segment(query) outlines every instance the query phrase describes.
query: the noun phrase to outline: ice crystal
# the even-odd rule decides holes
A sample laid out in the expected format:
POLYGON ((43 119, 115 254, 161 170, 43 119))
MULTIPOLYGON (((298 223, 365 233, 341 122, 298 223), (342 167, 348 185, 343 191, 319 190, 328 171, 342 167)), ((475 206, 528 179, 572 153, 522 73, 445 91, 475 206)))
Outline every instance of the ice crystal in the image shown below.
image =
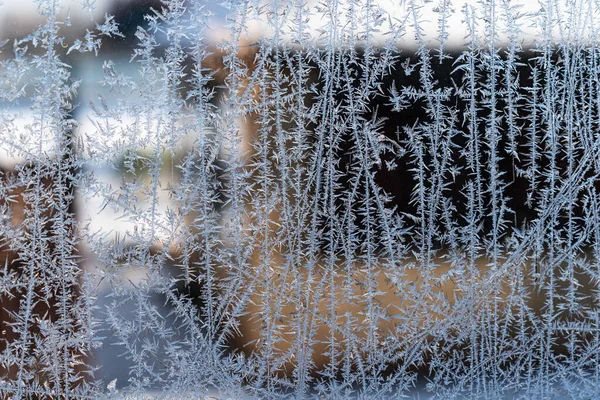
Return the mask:
POLYGON ((0 39, 0 149, 3 155, 0 194, 0 398, 354 398, 383 399, 416 396, 435 398, 596 398, 600 390, 600 134, 599 3, 591 0, 547 0, 537 3, 488 0, 463 4, 409 0, 392 6, 375 0, 226 1, 217 6, 198 0, 169 0, 123 5, 99 17, 93 1, 81 2, 89 23, 72 23, 68 6, 57 0, 36 0, 39 26, 24 36, 3 28, 0 39))

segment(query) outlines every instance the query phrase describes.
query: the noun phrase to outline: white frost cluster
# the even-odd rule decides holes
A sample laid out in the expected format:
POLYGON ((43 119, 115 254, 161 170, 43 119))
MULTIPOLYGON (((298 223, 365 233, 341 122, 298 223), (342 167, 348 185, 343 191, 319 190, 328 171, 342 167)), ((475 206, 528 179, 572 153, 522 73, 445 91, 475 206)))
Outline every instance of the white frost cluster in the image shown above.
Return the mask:
MULTIPOLYGON (((373 0, 228 0, 218 7, 219 15, 202 0, 155 0, 133 32, 120 30, 137 12, 117 8, 84 27, 72 25, 59 0, 37 0, 39 26, 22 38, 3 28, 0 39, 0 182, 0 398, 26 399, 153 398, 274 398, 383 399, 406 397, 496 399, 598 398, 600 391, 600 50, 600 3, 596 0, 544 0, 524 8, 515 0, 484 0, 457 6, 448 0, 407 0, 390 9, 373 0), (206 29, 213 26, 222 17, 218 36, 206 29), (116 378, 110 371, 122 366, 127 370, 116 378)), ((93 0, 81 4, 93 16, 93 0)))

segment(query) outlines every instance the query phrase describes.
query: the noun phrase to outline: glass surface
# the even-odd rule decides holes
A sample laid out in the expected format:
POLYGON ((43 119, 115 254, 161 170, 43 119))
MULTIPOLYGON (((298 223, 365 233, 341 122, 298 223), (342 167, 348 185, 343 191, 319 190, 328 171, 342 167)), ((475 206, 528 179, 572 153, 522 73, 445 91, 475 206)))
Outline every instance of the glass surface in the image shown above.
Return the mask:
POLYGON ((4 1, 0 8, 0 398, 345 398, 596 398, 600 390, 599 284, 600 280, 600 52, 596 49, 600 16, 597 0, 488 1, 304 1, 104 0, 4 1))

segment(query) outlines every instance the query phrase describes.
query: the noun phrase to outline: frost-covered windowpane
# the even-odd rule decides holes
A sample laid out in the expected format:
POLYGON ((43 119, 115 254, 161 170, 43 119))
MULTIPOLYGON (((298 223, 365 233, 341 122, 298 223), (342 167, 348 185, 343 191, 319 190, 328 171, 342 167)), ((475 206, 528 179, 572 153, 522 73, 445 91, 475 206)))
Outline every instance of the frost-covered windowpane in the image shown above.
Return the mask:
POLYGON ((65 0, 5 1, 0 7, 0 398, 368 398, 419 396, 435 398, 596 398, 600 389, 600 150, 599 5, 596 0, 485 1, 272 0, 209 2, 204 0, 84 1, 65 0))

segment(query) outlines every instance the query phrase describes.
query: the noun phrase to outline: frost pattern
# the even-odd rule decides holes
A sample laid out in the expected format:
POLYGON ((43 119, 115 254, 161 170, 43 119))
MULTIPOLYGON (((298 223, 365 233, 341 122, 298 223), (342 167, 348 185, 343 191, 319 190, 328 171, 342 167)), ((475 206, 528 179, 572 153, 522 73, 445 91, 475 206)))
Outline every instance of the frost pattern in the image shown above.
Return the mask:
MULTIPOLYGON (((279 398, 384 399, 425 394, 433 398, 596 398, 600 392, 600 66, 598 1, 586 0, 545 0, 531 12, 508 0, 489 0, 457 7, 449 1, 403 2, 391 10, 376 1, 225 1, 221 38, 207 37, 215 18, 202 0, 162 0, 129 35, 122 32, 113 14, 99 17, 76 39, 66 39, 71 23, 57 0, 36 0, 43 23, 27 37, 0 41, 0 148, 6 155, 0 189, 0 398, 279 398), (116 347, 129 373, 115 380, 103 379, 102 353, 116 347), (97 73, 74 77, 75 67, 89 59, 97 73), (123 226, 97 225, 108 209, 123 226), (451 42, 451 32, 460 29, 460 43, 451 42), (111 53, 102 46, 107 40, 119 49, 111 53)), ((94 1, 81 4, 93 17, 94 1)))

